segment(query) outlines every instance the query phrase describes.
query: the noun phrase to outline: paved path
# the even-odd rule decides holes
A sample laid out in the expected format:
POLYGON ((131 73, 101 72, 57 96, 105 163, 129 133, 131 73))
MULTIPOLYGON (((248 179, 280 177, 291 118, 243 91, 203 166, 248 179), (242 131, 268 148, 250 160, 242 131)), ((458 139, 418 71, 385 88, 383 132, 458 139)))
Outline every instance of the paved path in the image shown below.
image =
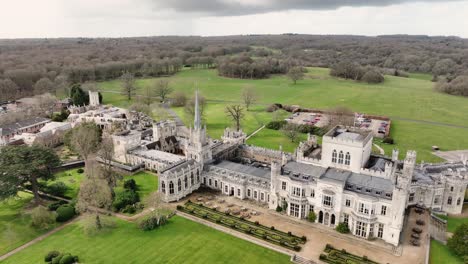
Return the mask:
POLYGON ((382 148, 378 145, 374 143, 373 144, 379 151, 381 155, 385 155, 385 152, 383 148, 382 148))
POLYGON ((0 261, 2 261, 16 253, 17 253, 43 240, 53 234, 76 222, 82 217, 77 217, 57 227, 38 237, 7 253, 1 256, 0 257, 0 261))
POLYGON ((246 141, 247 140, 256 134, 264 128, 265 128, 265 125, 262 126, 246 137, 246 141))

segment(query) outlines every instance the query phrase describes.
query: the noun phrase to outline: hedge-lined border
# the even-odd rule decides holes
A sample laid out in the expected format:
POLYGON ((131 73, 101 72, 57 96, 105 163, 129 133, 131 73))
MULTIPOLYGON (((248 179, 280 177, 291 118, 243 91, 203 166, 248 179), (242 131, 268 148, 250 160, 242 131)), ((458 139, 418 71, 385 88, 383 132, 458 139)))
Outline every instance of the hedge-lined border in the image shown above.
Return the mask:
POLYGON ((344 249, 340 250, 336 249, 328 243, 323 251, 327 254, 320 254, 320 255, 319 259, 327 263, 334 264, 344 264, 342 263, 349 264, 379 264, 379 263, 368 259, 366 256, 360 257, 349 253, 345 250, 344 249))
POLYGON ((257 222, 252 222, 242 218, 231 215, 227 213, 223 213, 211 208, 203 206, 202 204, 196 204, 189 201, 183 206, 177 206, 178 210, 212 222, 247 234, 254 237, 259 238, 268 242, 296 251, 300 251, 301 247, 300 244, 304 244, 306 241, 306 237, 299 237, 295 235, 278 230, 273 227, 267 227, 262 225, 257 222))

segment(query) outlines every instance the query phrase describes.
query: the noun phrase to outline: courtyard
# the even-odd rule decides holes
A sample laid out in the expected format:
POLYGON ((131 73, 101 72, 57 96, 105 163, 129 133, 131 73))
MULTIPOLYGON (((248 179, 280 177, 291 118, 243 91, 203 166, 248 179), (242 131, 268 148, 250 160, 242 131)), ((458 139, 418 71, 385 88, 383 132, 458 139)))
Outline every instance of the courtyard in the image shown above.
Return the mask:
POLYGON ((411 229, 416 225, 415 220, 422 219, 428 224, 428 213, 418 214, 411 210, 410 215, 407 219, 407 223, 403 232, 403 241, 398 248, 397 248, 378 240, 371 241, 357 238, 349 234, 343 235, 332 229, 316 223, 310 223, 305 220, 295 219, 283 214, 268 209, 267 205, 250 200, 240 200, 236 198, 211 191, 200 191, 172 205, 183 205, 189 200, 196 203, 201 203, 205 206, 216 209, 221 212, 229 212, 234 215, 238 216, 242 216, 250 221, 254 222, 258 221, 261 225, 268 226, 274 226, 277 231, 289 232, 300 237, 307 236, 307 242, 300 246, 303 248, 297 254, 302 257, 312 260, 317 261, 325 248, 326 244, 330 244, 337 249, 345 249, 346 251, 358 256, 365 256, 380 263, 402 263, 415 264, 424 263, 426 250, 429 245, 427 239, 427 224, 422 227, 423 231, 421 234, 421 246, 415 246, 411 245, 411 229))

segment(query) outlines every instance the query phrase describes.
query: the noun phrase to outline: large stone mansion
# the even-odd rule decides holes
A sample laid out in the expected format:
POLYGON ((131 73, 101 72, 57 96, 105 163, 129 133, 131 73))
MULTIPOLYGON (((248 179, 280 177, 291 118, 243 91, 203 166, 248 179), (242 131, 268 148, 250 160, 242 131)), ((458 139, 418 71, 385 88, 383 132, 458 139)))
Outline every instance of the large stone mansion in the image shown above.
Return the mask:
POLYGON ((468 165, 466 159, 462 157, 460 162, 437 164, 416 164, 416 152, 409 150, 401 161, 397 150, 393 151, 391 158, 371 154, 373 137, 371 132, 351 127, 336 126, 323 136, 322 146, 314 136, 309 135, 307 141, 300 143, 294 154, 246 145, 244 132, 226 129, 221 140, 208 138, 206 127, 202 123, 196 94, 194 123, 192 129, 177 125, 175 121, 163 121, 155 123, 127 121, 131 113, 123 109, 105 108, 94 103, 92 109, 71 116, 72 123, 89 120, 97 121, 103 128, 119 121, 125 129, 110 133, 114 146, 114 161, 124 165, 139 166, 159 173, 159 188, 166 202, 178 201, 203 186, 240 199, 250 199, 266 205, 273 210, 280 206, 286 209, 288 216, 305 219, 310 211, 315 211, 318 223, 332 228, 341 222, 347 223, 353 235, 364 238, 374 237, 396 246, 399 242, 404 223, 406 208, 416 205, 453 214, 461 213, 468 180, 468 165))

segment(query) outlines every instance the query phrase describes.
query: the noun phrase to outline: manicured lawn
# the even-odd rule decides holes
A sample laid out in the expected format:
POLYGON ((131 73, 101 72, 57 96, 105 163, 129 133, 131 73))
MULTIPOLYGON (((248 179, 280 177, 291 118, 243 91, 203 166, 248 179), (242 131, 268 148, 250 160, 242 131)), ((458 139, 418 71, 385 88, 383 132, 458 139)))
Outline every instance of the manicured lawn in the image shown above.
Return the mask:
POLYGON ((117 227, 110 232, 89 237, 84 235, 79 224, 74 224, 44 240, 7 259, 4 263, 26 264, 31 263, 42 263, 44 255, 51 250, 58 250, 62 252, 69 252, 80 257, 80 263, 211 263, 289 263, 289 256, 281 254, 191 221, 175 216, 170 221, 167 225, 162 228, 147 232, 141 231, 134 224, 121 221, 117 221, 117 227))
POLYGON ((430 263, 433 264, 462 264, 463 262, 460 258, 451 252, 448 248, 448 247, 439 242, 435 240, 431 240, 430 259, 430 263))
MULTIPOLYGON (((144 172, 139 172, 133 175, 126 175, 123 180, 131 179, 132 177, 135 181, 137 186, 137 191, 139 195, 141 200, 142 200, 146 197, 153 192, 157 191, 158 187, 158 179, 156 175, 150 172, 142 171, 144 172)), ((122 190, 123 188, 123 181, 120 181, 119 185, 116 187, 115 191, 117 192, 122 190)))
POLYGON ((85 177, 85 173, 78 173, 78 168, 74 168, 74 169, 67 170, 59 172, 55 174, 56 179, 53 181, 49 181, 46 183, 51 184, 55 182, 62 182, 66 185, 68 186, 68 190, 65 192, 65 196, 72 198, 76 198, 78 194, 79 188, 81 183, 85 177))
MULTIPOLYGON (((299 81, 295 86, 286 77, 279 75, 267 79, 257 80, 244 80, 219 77, 215 70, 193 70, 187 69, 169 78, 172 87, 176 90, 183 91, 190 95, 194 92, 196 82, 202 94, 209 100, 240 101, 242 90, 246 85, 250 85, 256 90, 260 97, 259 101, 260 105, 254 108, 257 118, 249 112, 244 125, 246 131, 250 131, 255 127, 260 126, 258 120, 264 121, 272 114, 262 113, 265 106, 272 103, 293 104, 314 108, 328 109, 339 105, 348 107, 355 111, 392 117, 431 121, 466 126, 468 122, 468 98, 446 95, 434 91, 430 76, 422 74, 412 74, 410 78, 387 76, 384 83, 376 85, 361 83, 333 78, 328 75, 329 70, 322 68, 310 68, 305 80, 299 81)), ((408 149, 414 149, 418 151, 418 160, 424 160, 430 162, 441 161, 430 153, 430 146, 437 145, 443 150, 468 149, 467 129, 455 128, 404 121, 394 119, 392 133, 397 145, 385 147, 385 151, 395 147, 403 153, 408 149)), ((219 137, 223 129, 231 123, 224 115, 224 106, 233 102, 215 102, 213 107, 209 104, 206 114, 210 136, 219 137)), ((125 107, 130 104, 123 96, 113 93, 104 93, 104 102, 125 107)), ((120 91, 119 80, 98 83, 101 91, 120 91)), ((154 79, 141 79, 136 82, 140 88, 151 83, 154 79)), ((183 111, 175 109, 178 113, 183 111)))
POLYGON ((249 144, 267 148, 274 149, 278 150, 281 144, 284 151, 293 153, 298 144, 298 142, 303 141, 307 139, 307 134, 299 134, 299 138, 295 142, 291 142, 290 139, 283 135, 281 131, 264 128, 264 129, 259 132, 252 137, 246 142, 249 144))
POLYGON ((24 244, 38 236, 46 232, 46 230, 39 230, 31 226, 31 218, 27 211, 27 206, 33 198, 32 194, 20 192, 17 197, 9 199, 0 203, 0 255, 4 254, 24 244))

